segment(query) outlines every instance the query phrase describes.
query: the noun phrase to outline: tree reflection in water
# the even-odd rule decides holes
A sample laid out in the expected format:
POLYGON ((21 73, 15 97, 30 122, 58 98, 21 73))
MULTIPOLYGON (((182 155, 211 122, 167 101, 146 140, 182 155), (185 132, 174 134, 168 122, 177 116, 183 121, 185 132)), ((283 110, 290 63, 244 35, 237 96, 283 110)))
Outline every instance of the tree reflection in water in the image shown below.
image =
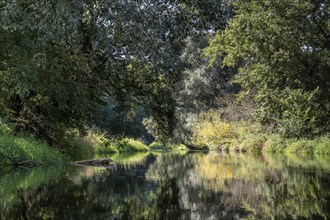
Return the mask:
POLYGON ((114 168, 110 169, 71 167, 42 167, 30 170, 19 170, 2 173, 0 177, 0 219, 140 219, 269 219, 324 219, 329 218, 330 182, 330 172, 329 157, 299 157, 291 155, 287 156, 232 154, 202 154, 198 153, 182 155, 170 154, 149 155, 134 157, 134 162, 128 163, 130 157, 126 157, 123 163, 118 159, 114 168))

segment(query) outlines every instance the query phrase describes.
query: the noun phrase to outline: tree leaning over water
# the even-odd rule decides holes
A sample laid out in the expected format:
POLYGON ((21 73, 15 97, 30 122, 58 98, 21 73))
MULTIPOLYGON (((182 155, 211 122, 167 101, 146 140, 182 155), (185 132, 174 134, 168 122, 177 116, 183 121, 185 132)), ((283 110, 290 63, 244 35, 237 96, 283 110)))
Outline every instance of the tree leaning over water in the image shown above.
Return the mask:
POLYGON ((205 29, 214 28, 223 15, 212 10, 207 14, 207 5, 212 4, 223 11, 224 17, 226 12, 221 1, 121 1, 59 1, 51 2, 47 1, 16 1, 12 2, 2 1, 0 5, 1 26, 0 31, 0 87, 1 115, 15 120, 21 127, 53 142, 68 128, 82 128, 84 123, 95 109, 104 104, 104 97, 111 96, 128 108, 142 106, 157 123, 157 128, 164 137, 171 136, 175 125, 174 111, 176 104, 175 96, 177 83, 182 80, 182 72, 185 66, 181 56, 184 45, 183 41, 190 35, 197 35, 205 29))

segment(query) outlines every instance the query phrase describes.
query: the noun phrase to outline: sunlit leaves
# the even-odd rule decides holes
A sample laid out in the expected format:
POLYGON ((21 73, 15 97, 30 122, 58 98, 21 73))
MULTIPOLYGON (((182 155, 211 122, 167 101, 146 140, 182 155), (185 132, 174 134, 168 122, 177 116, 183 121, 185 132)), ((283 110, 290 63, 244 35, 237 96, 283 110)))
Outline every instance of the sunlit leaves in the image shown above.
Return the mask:
MULTIPOLYGON (((327 61, 329 56, 329 30, 325 24, 329 19, 329 9, 324 1, 280 1, 276 0, 252 1, 233 1, 235 8, 235 16, 224 31, 218 33, 211 42, 210 47, 206 50, 206 54, 211 57, 211 62, 223 60, 223 65, 239 67, 237 78, 243 89, 243 94, 247 91, 253 92, 258 103, 258 111, 257 116, 263 123, 278 123, 273 118, 280 117, 286 117, 280 103, 273 98, 284 89, 293 90, 300 89, 306 92, 311 92, 319 87, 319 91, 314 102, 322 102, 320 114, 316 116, 314 129, 320 128, 324 132, 330 128, 322 122, 329 119, 329 114, 324 114, 329 111, 329 74, 330 66, 327 61)), ((312 109, 315 104, 310 101, 309 105, 312 109)), ((305 134, 302 127, 298 133, 305 134)), ((290 98, 286 96, 282 99, 290 98)))

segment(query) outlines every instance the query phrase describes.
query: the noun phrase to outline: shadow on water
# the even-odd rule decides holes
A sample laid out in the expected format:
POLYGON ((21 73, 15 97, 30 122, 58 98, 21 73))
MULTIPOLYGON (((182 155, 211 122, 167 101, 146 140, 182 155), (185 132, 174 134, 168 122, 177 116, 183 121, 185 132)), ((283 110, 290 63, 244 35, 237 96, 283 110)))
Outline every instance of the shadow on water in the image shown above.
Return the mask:
POLYGON ((67 166, 57 167, 41 167, 27 170, 21 169, 8 171, 0 170, 0 219, 169 219, 323 219, 330 218, 330 158, 292 155, 265 155, 201 153, 180 154, 162 153, 145 153, 132 155, 118 155, 113 158, 115 165, 110 168, 80 167, 67 166))

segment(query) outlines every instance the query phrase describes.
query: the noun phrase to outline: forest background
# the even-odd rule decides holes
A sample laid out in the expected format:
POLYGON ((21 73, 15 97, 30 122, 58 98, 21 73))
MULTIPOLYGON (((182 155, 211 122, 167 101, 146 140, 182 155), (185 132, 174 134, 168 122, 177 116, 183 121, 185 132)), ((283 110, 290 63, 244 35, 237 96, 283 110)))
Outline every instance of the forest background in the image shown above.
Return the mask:
POLYGON ((86 158, 97 152, 110 153, 134 150, 165 149, 192 149, 254 151, 281 151, 315 153, 330 153, 329 129, 330 109, 330 13, 328 0, 283 1, 279 0, 165 0, 63 1, 33 1, 19 0, 15 1, 0 1, 0 156, 2 163, 10 163, 29 159, 39 162, 86 158))

